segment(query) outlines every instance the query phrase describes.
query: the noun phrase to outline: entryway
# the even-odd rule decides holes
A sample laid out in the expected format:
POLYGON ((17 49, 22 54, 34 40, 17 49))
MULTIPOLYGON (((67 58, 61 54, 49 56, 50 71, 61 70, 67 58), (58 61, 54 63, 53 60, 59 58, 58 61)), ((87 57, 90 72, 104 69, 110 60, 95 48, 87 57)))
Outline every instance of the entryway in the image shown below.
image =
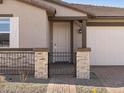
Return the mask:
POLYGON ((73 64, 66 64, 68 63, 64 64, 66 63, 60 63, 62 64, 58 63, 59 64, 55 63, 54 64, 50 64, 49 71, 49 75, 50 79, 52 76, 52 78, 59 77, 69 78, 72 77, 70 78, 75 77, 75 69, 73 64))
POLYGON ((51 51, 49 53, 49 77, 74 77, 75 75, 75 53, 73 53, 73 44, 72 39, 73 39, 71 35, 73 35, 73 30, 71 33, 71 23, 69 22, 53 22, 52 25, 53 26, 51 32, 50 36, 51 38, 50 37, 51 45, 50 49, 51 51))

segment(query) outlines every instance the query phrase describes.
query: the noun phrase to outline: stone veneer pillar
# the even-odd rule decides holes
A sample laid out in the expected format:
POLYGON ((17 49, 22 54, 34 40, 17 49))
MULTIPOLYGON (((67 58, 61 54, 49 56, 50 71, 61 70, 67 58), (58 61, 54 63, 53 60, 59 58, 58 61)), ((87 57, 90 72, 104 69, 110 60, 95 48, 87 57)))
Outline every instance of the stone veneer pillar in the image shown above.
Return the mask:
POLYGON ((91 49, 89 48, 81 48, 83 49, 79 49, 77 50, 76 61, 76 77, 79 79, 90 79, 90 55, 91 49))
POLYGON ((35 78, 43 79, 47 79, 48 77, 48 49, 34 49, 35 55, 35 78))

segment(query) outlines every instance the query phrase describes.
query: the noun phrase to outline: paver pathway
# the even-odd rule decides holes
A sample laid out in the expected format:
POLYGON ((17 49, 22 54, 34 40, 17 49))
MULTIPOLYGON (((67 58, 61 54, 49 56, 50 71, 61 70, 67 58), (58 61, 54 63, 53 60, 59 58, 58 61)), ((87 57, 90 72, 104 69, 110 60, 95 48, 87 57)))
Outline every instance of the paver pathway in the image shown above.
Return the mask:
POLYGON ((47 93, 76 93, 76 87, 73 82, 75 81, 69 78, 54 78, 50 80, 47 90, 47 93))
POLYGON ((103 67, 105 66, 101 67, 103 66, 99 67, 92 67, 92 71, 96 72, 95 73, 101 81, 102 83, 106 88, 108 92, 109 93, 124 93, 124 67, 122 66, 114 66, 110 67, 112 66, 108 67, 110 66, 103 67))

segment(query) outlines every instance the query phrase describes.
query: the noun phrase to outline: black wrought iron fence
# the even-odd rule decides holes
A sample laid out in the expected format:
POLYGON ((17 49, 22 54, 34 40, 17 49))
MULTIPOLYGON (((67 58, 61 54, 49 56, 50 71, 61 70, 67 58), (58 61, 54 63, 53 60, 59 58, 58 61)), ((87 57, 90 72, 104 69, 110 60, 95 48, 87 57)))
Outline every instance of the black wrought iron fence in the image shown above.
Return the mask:
POLYGON ((56 77, 57 75, 66 76, 70 76, 75 77, 76 73, 76 53, 66 52, 50 52, 49 55, 49 77, 56 77))
POLYGON ((50 52, 49 55, 49 62, 52 63, 73 63, 73 61, 74 53, 68 52, 50 52))
POLYGON ((27 73, 31 75, 34 74, 35 66, 35 56, 33 51, 29 51, 25 50, 27 51, 0 51, 0 74, 11 75, 16 75, 24 73, 27 73))

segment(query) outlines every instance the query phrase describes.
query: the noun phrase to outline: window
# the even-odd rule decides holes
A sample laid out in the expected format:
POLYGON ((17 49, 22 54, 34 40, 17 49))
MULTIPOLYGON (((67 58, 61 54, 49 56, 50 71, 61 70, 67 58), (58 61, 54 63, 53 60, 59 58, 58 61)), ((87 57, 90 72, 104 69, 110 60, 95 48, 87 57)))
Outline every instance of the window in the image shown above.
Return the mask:
POLYGON ((2 47, 7 48, 19 48, 19 17, 0 17, 0 48, 4 48, 2 47))
POLYGON ((9 47, 10 43, 10 18, 0 18, 0 47, 9 47))

